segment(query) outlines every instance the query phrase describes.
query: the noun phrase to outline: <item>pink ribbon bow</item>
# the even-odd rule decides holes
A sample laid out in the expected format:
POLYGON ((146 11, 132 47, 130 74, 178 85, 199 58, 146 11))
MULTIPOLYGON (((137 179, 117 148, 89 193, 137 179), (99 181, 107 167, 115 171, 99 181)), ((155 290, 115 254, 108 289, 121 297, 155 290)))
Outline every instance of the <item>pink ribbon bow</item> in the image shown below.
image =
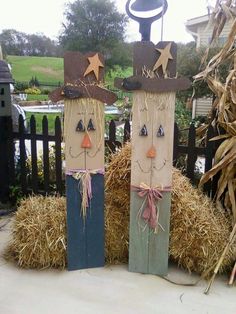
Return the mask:
POLYGON ((159 214, 155 204, 157 202, 163 198, 163 192, 168 192, 172 191, 170 186, 164 187, 159 187, 151 188, 147 185, 141 182, 140 186, 132 186, 132 190, 137 192, 140 197, 142 198, 146 197, 146 206, 142 214, 142 218, 148 223, 151 229, 156 230, 158 226, 159 214))

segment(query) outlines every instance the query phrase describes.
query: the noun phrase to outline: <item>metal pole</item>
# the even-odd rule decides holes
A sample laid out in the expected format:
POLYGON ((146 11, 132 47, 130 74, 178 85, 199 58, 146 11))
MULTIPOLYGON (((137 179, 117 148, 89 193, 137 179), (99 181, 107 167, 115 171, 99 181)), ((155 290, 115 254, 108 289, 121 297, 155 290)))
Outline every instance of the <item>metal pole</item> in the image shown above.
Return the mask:
POLYGON ((162 5, 162 11, 161 26, 161 41, 163 41, 163 37, 164 25, 164 12, 165 14, 164 9, 164 1, 161 2, 163 2, 162 5))

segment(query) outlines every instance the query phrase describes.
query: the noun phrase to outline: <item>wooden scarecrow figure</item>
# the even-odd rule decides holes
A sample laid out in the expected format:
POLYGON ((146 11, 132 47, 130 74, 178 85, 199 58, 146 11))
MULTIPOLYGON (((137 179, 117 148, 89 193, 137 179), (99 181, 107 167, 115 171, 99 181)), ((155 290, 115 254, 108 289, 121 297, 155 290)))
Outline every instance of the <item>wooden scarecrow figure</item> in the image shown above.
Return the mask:
POLYGON ((99 267, 104 265, 104 103, 111 104, 116 101, 116 96, 111 92, 105 89, 102 84, 104 73, 104 60, 102 55, 98 53, 91 53, 84 55, 78 52, 67 52, 64 58, 64 86, 56 90, 52 93, 50 98, 54 101, 58 101, 64 99, 64 128, 66 171, 67 220, 67 253, 68 269, 72 270, 95 267, 99 267))
POLYGON ((133 91, 132 128, 131 178, 130 233, 129 258, 129 270, 135 272, 166 275, 168 270, 168 251, 172 177, 173 144, 175 101, 175 91, 189 88, 189 81, 184 78, 176 78, 176 44, 172 42, 159 42, 156 46, 151 42, 144 41, 134 44, 134 76, 124 79, 116 79, 115 84, 120 89, 133 91))

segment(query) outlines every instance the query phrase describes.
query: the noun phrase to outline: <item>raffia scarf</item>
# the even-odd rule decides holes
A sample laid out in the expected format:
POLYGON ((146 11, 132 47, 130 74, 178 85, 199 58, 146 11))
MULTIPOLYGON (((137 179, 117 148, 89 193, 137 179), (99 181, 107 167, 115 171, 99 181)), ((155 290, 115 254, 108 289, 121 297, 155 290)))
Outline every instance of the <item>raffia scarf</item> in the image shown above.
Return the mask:
POLYGON ((162 200, 163 196, 163 192, 170 192, 171 190, 171 186, 163 187, 159 186, 152 188, 147 185, 148 184, 142 183, 141 182, 140 186, 131 186, 132 191, 136 191, 139 197, 144 198, 145 196, 145 205, 146 205, 141 215, 143 219, 147 222, 150 228, 154 230, 156 234, 158 230, 159 220, 159 208, 155 205, 158 201, 162 200))

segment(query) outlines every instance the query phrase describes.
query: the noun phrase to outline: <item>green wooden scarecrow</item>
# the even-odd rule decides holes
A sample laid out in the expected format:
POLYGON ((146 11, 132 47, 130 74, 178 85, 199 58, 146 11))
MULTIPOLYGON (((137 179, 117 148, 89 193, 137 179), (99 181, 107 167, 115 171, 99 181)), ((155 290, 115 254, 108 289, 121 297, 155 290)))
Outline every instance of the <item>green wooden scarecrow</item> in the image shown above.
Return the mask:
POLYGON ((172 42, 160 42, 156 45, 146 39, 145 24, 140 29, 143 41, 134 44, 133 76, 125 79, 116 79, 115 84, 120 89, 133 91, 132 126, 131 178, 130 232, 129 257, 129 271, 161 275, 166 275, 168 270, 168 253, 172 176, 174 122, 175 102, 175 95, 176 91, 188 88, 190 83, 186 78, 176 78, 176 44, 172 42))

